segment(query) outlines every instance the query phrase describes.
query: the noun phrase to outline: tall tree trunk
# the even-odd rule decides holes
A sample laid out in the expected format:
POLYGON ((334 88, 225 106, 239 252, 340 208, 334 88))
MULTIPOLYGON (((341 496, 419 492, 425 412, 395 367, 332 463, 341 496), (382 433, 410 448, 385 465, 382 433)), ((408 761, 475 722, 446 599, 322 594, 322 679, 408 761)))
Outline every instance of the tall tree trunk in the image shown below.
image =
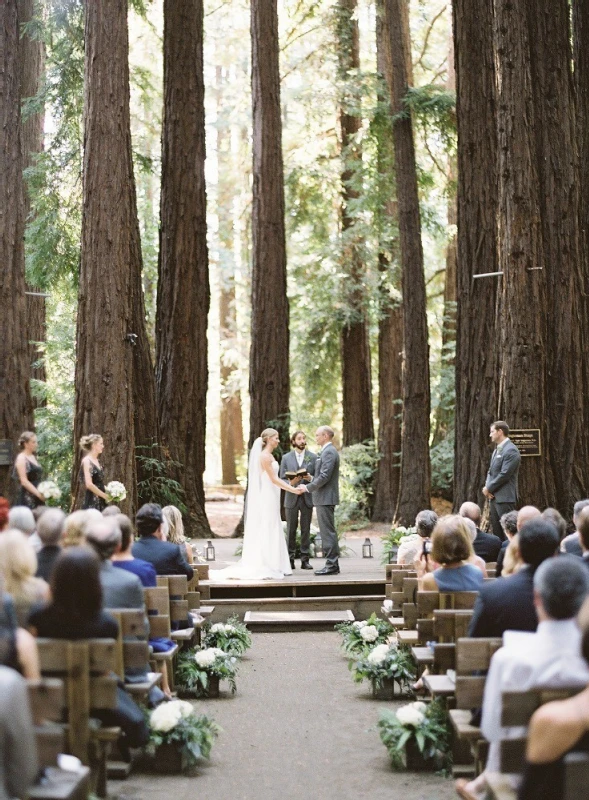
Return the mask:
POLYGON ((360 145, 357 139, 362 123, 361 117, 354 108, 359 100, 349 91, 350 73, 360 68, 359 47, 359 26, 356 18, 357 0, 338 0, 337 17, 338 61, 341 86, 340 111, 340 127, 343 168, 341 179, 342 191, 341 223, 342 227, 342 271, 346 274, 344 291, 347 317, 342 329, 342 388, 343 444, 348 445, 374 438, 371 384, 371 364, 365 294, 363 287, 365 272, 361 251, 362 243, 355 228, 355 220, 352 206, 361 196, 356 186, 362 166, 362 155, 360 145))
MULTIPOLYGON (((148 407, 153 398, 153 376, 146 336, 141 285, 141 255, 132 162, 130 129, 127 0, 97 0, 86 5, 85 40, 85 100, 84 171, 81 262, 77 327, 76 388, 74 438, 76 445, 81 435, 93 432, 101 433, 105 441, 104 465, 107 479, 122 480, 128 491, 127 507, 132 513, 137 501, 136 444, 152 440, 158 429, 145 433, 146 426, 153 424, 154 411, 148 407)), ((80 493, 78 477, 79 459, 76 459, 72 481, 73 496, 80 493)))
MULTIPOLYGON (((391 229, 396 225, 396 207, 392 198, 382 206, 380 228, 385 234, 379 251, 380 291, 379 301, 380 311, 378 340, 379 396, 378 414, 379 420, 378 449, 381 454, 375 479, 374 504, 372 520, 378 522, 393 522, 398 495, 400 468, 399 462, 401 447, 402 343, 403 328, 402 309, 400 301, 392 295, 391 289, 398 281, 392 260, 396 253, 396 243, 391 229)), ((383 127, 380 137, 378 159, 381 178, 386 189, 394 182, 394 162, 389 100, 392 81, 391 55, 388 48, 390 43, 385 21, 383 0, 378 0, 376 36, 378 73, 383 82, 383 88, 378 95, 378 102, 382 109, 383 127)))
POLYGON ((403 363, 403 418, 400 487, 396 513, 397 520, 404 524, 412 524, 418 511, 430 505, 429 415, 430 411, 429 358, 425 283, 416 166, 411 115, 401 115, 409 80, 407 62, 410 45, 404 23, 404 0, 385 0, 385 12, 389 29, 392 65, 391 107, 393 115, 393 134, 396 173, 403 305, 404 358, 403 363))
POLYGON ((220 417, 222 481, 225 486, 237 484, 236 458, 243 453, 243 433, 241 399, 238 382, 236 302, 233 215, 233 203, 235 191, 231 160, 231 133, 228 119, 223 116, 223 91, 225 78, 221 67, 217 67, 216 73, 217 91, 217 158, 218 168, 217 201, 220 292, 219 296, 221 407, 220 417))
MULTIPOLYGON (((2 222, 0 229, 0 332, 1 349, 0 356, 0 438, 11 441, 15 455, 17 439, 22 430, 33 426, 33 418, 29 384, 30 366, 25 294, 24 236, 24 191, 23 187, 20 104, 21 100, 19 58, 19 22, 17 0, 5 0, 0 6, 0 218, 2 222)), ((0 493, 8 494, 10 466, 0 466, 0 493)))
POLYGON ((277 0, 252 0, 251 7, 253 134, 252 274, 252 304, 249 390, 251 402, 249 447, 265 427, 271 426, 279 429, 284 448, 288 446, 289 398, 289 306, 287 296, 284 209, 284 187, 281 120, 277 0))
POLYGON ((457 202, 457 302, 454 494, 455 508, 467 500, 483 502, 482 492, 489 463, 489 426, 497 417, 498 363, 496 333, 496 307, 500 277, 473 279, 473 274, 498 272, 497 231, 498 188, 495 77, 493 46, 493 0, 456 0, 453 4, 453 28, 457 93, 458 165, 457 202))
POLYGON ((206 222, 205 143, 203 56, 203 0, 191 0, 182 3, 164 0, 164 103, 161 214, 161 242, 156 331, 158 362, 158 408, 163 440, 172 458, 181 464, 175 476, 184 488, 189 515, 188 526, 191 535, 210 536, 211 531, 204 509, 203 473, 205 465, 206 401, 208 377, 207 350, 207 322, 210 300, 206 222))
MULTIPOLYGON (((43 80, 45 59, 45 48, 42 40, 31 35, 30 31, 21 32, 20 51, 20 61, 21 101, 37 96, 43 80)), ((26 296, 28 330, 31 365, 32 363, 31 377, 44 382, 46 378, 44 365, 42 361, 43 353, 38 344, 45 341, 46 304, 43 292, 31 285, 26 288, 31 293, 26 296), (39 367, 33 366, 40 361, 39 367)), ((36 155, 42 152, 44 140, 44 111, 37 113, 28 112, 22 121, 22 134, 23 170, 34 164, 36 155)), ((18 4, 19 22, 21 26, 31 22, 35 19, 36 4, 35 0, 19 0, 18 4)), ((24 197, 24 212, 25 226, 30 214, 31 202, 29 192, 25 190, 24 197)))

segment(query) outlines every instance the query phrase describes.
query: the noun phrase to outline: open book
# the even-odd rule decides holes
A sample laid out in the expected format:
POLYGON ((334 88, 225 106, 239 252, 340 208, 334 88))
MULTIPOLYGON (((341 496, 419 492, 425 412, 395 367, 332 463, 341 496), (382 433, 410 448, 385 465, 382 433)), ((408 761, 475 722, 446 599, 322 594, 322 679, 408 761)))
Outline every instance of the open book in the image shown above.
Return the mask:
POLYGON ((289 471, 285 472, 285 477, 290 480, 297 478, 297 477, 301 478, 307 475, 308 473, 307 469, 301 468, 295 472, 293 471, 289 471))

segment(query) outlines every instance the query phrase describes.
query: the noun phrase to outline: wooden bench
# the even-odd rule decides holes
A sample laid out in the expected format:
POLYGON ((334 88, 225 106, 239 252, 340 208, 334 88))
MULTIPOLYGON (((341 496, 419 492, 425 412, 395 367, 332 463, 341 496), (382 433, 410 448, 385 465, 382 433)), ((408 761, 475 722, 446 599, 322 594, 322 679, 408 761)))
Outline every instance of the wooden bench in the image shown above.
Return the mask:
MULTIPOLYGON (((124 680, 126 670, 148 667, 150 660, 150 651, 145 624, 146 624, 146 616, 144 611, 139 609, 107 609, 108 613, 116 619, 119 627, 119 634, 116 641, 116 667, 115 672, 124 680)), ((157 672, 148 672, 145 681, 137 682, 129 682, 125 680, 125 689, 139 700, 146 698, 152 688, 161 682, 161 674, 157 672)))
POLYGON ((117 677, 113 674, 116 667, 116 641, 112 639, 97 639, 74 641, 40 638, 37 641, 41 671, 44 677, 58 677, 64 681, 63 708, 67 720, 65 749, 89 767, 92 790, 100 797, 107 797, 106 760, 110 744, 117 741, 120 735, 120 727, 102 727, 92 716, 93 711, 114 710, 117 706, 117 677))
MULTIPOLYGON (((144 588, 144 595, 148 621, 150 630, 149 638, 172 638, 169 595, 167 587, 163 586, 144 588)), ((156 668, 158 663, 165 662, 167 666, 168 681, 171 689, 174 689, 174 662, 179 648, 176 642, 173 647, 166 652, 158 653, 151 653, 150 659, 156 668)))
POLYGON ((157 576, 157 587, 165 587, 168 591, 170 607, 171 633, 172 639, 180 644, 193 643, 194 638, 200 644, 200 631, 201 625, 192 624, 192 627, 187 627, 187 621, 192 621, 188 613, 192 610, 200 610, 200 591, 190 591, 187 578, 183 575, 157 576), (176 625, 181 625, 177 629, 176 625))

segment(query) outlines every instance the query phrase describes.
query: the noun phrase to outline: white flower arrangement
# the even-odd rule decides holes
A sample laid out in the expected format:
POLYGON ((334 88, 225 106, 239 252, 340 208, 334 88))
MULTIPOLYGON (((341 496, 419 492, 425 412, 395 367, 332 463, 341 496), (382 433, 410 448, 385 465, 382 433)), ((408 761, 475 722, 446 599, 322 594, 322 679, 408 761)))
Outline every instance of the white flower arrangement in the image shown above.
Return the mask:
POLYGON ((368 625, 367 621, 365 620, 357 620, 352 623, 352 626, 357 629, 360 629, 368 625))
POLYGON ((393 614, 393 601, 389 599, 385 599, 381 608, 381 613, 388 618, 393 614))
POLYGON ((50 505, 54 502, 56 503, 61 499, 62 493, 59 487, 55 481, 49 479, 41 482, 38 486, 38 490, 44 497, 48 505, 50 505))
POLYGON ((369 642, 375 642, 379 636, 379 632, 375 625, 366 625, 360 629, 360 635, 364 641, 369 642))
POLYGON ((212 666, 218 658, 226 658, 227 654, 219 648, 212 647, 196 652, 194 657, 196 662, 201 668, 205 669, 212 666))
POLYGON ((116 503, 121 502, 127 498, 127 491, 123 483, 116 481, 110 481, 105 488, 105 492, 109 501, 109 502, 116 503))
POLYGON ((188 702, 180 700, 174 700, 169 702, 163 703, 151 712, 150 719, 150 726, 152 730, 162 733, 167 733, 176 727, 182 720, 194 714, 193 706, 188 702))
POLYGON ((252 644, 251 635, 247 628, 236 616, 232 616, 224 623, 221 622, 212 624, 210 627, 206 626, 203 630, 204 635, 202 644, 205 648, 210 647, 217 647, 232 656, 236 656, 241 657, 252 644))
POLYGON ((417 727, 423 723, 425 716, 426 705, 420 701, 408 704, 397 709, 396 714, 398 720, 401 725, 413 727, 417 727))
POLYGON ((390 648, 389 644, 380 644, 375 647, 369 654, 366 659, 370 664, 374 665, 378 665, 383 663, 386 659, 389 654, 390 648))

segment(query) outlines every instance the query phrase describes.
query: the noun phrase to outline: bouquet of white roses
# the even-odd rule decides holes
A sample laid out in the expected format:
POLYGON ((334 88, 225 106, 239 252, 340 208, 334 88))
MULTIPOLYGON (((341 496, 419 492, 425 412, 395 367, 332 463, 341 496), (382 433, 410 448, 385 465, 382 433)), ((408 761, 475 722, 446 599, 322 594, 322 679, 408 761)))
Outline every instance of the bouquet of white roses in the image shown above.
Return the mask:
POLYGON ((52 480, 44 480, 38 486, 38 491, 44 496, 46 504, 50 506, 57 506, 60 499, 61 499, 62 493, 56 482, 52 480))
POLYGON ((204 715, 197 715, 191 703, 180 700, 176 700, 160 704, 149 716, 150 740, 147 749, 153 756, 159 746, 166 744, 174 744, 184 752, 189 767, 194 765, 199 758, 208 758, 214 741, 220 730, 219 726, 208 717, 204 715))
POLYGON ((127 496, 127 492, 125 487, 120 481, 110 481, 105 488, 105 493, 110 503, 114 503, 116 504, 125 500, 127 496))
POLYGON ((354 681, 359 683, 366 679, 372 681, 376 686, 381 687, 385 679, 392 679, 397 682, 402 690, 407 688, 416 678, 415 666, 411 655, 407 650, 398 648, 395 644, 384 643, 375 646, 369 653, 354 661, 350 661, 349 667, 353 674, 354 681))
POLYGON ((334 627, 342 635, 342 647, 345 653, 351 656, 360 656, 367 655, 376 644, 384 644, 393 633, 394 629, 388 621, 380 619, 374 613, 366 620, 342 623, 334 627))
POLYGON ((237 672, 238 662, 237 658, 216 647, 205 647, 198 650, 188 650, 181 653, 178 659, 177 677, 181 690, 196 694, 196 696, 208 696, 210 680, 213 675, 220 680, 228 680, 232 693, 236 692, 236 684, 235 677, 237 672))
POLYGON ((449 771, 451 767, 451 740, 446 709, 438 699, 427 705, 422 702, 414 702, 398 708, 396 712, 383 708, 378 724, 381 739, 388 751, 394 769, 408 769, 409 755, 415 751, 420 755, 423 762, 431 768, 449 771))
POLYGON ((228 619, 227 623, 216 623, 205 629, 205 633, 203 644, 206 648, 214 647, 219 648, 230 655, 237 656, 241 656, 252 645, 251 635, 246 626, 240 622, 236 615, 228 619))

